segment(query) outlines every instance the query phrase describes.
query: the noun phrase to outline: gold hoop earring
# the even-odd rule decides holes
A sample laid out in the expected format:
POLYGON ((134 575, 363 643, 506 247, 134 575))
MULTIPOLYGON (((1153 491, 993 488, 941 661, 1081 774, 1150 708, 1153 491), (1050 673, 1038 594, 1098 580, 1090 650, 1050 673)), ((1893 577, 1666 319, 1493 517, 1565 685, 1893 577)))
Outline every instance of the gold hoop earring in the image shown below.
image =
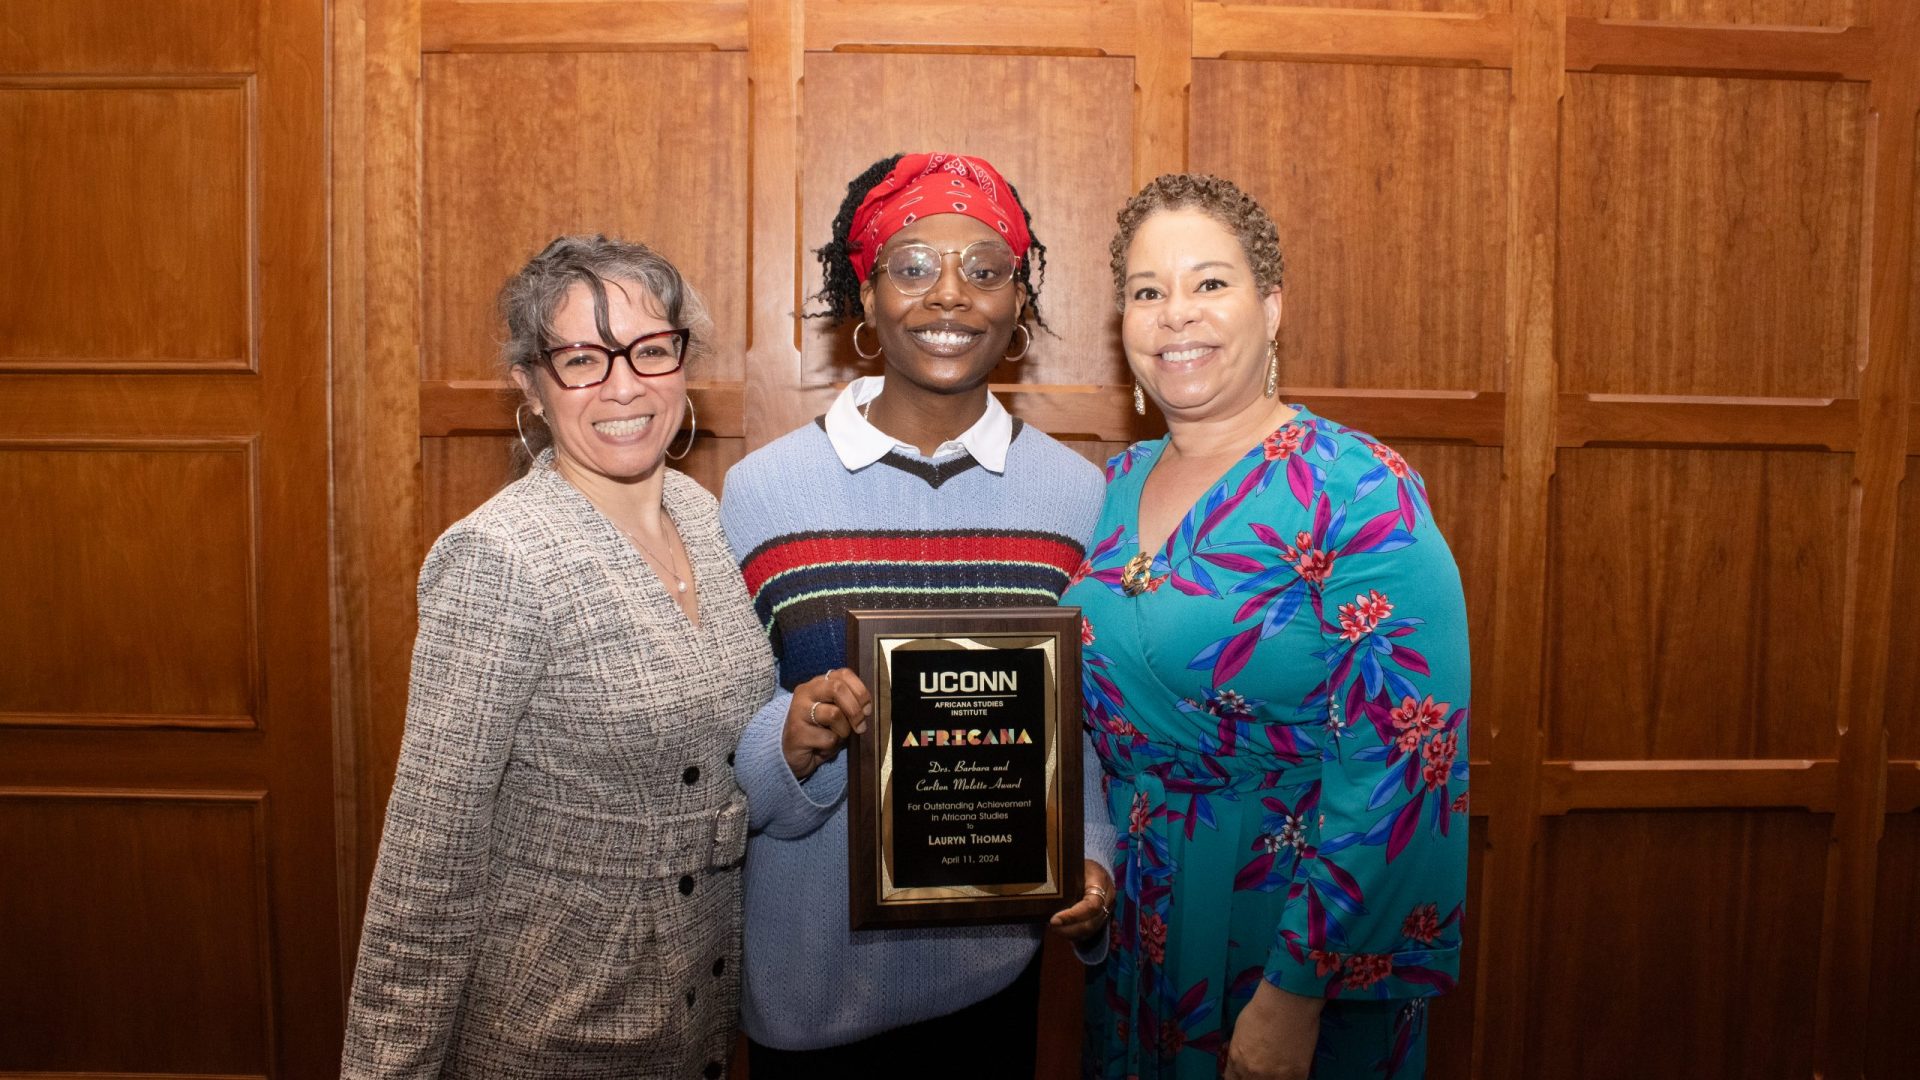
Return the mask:
MULTIPOLYGON (((532 450, 525 434, 522 422, 522 412, 528 409, 527 403, 523 400, 516 407, 515 419, 516 423, 516 430, 530 464, 535 460, 536 454, 532 450)), ((543 415, 537 410, 533 410, 536 418, 544 419, 543 415)))
POLYGON ((1136 383, 1132 390, 1133 408, 1136 414, 1144 416, 1146 413, 1146 404, 1144 395, 1140 386, 1136 383))
POLYGON ((1032 341, 1030 332, 1024 324, 1016 323, 1016 329, 1024 335, 1022 348, 1019 352, 1011 355, 1003 356, 1003 362, 1016 362, 1024 358, 1030 348, 1032 341))
POLYGON ((877 330, 875 331, 876 349, 871 353, 863 351, 859 348, 858 335, 863 328, 868 328, 863 319, 855 327, 852 336, 852 346, 857 356, 863 359, 868 360, 879 358, 883 351, 879 344, 877 330))
POLYGON ((685 398, 689 424, 686 447, 677 455, 673 454, 669 449, 665 454, 668 459, 677 461, 685 458, 692 448, 697 430, 697 413, 690 395, 685 398))
POLYGON ((1275 397, 1277 392, 1277 341, 1269 340, 1269 365, 1265 387, 1265 397, 1270 398, 1275 397))

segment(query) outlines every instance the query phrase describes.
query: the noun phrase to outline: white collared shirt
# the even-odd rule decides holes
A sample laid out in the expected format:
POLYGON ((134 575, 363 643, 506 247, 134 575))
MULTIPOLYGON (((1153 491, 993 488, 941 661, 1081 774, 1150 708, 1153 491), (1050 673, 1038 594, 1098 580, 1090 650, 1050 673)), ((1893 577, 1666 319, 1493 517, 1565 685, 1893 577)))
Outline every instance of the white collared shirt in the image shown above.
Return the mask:
MULTIPOLYGON (((900 442, 871 424, 860 411, 884 390, 884 376, 868 376, 853 380, 836 398, 824 418, 825 431, 840 461, 849 471, 867 467, 897 449, 918 458, 920 448, 900 442)), ((940 445, 932 456, 933 461, 963 452, 970 454, 979 465, 996 474, 1003 473, 1013 432, 1012 417, 992 394, 988 394, 985 412, 972 426, 955 438, 940 445)))

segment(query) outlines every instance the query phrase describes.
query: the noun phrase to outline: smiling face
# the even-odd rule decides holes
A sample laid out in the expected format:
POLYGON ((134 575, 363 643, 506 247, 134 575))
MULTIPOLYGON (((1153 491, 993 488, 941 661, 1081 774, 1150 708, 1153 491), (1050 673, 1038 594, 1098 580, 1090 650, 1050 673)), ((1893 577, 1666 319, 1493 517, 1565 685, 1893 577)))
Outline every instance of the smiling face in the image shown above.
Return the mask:
MULTIPOLYGON (((680 425, 686 398, 685 368, 669 375, 641 378, 624 358, 616 360, 609 378, 596 386, 577 389, 563 388, 543 366, 513 368, 512 375, 530 405, 542 412, 553 436, 556 467, 576 483, 597 478, 625 483, 649 477, 657 470, 680 425)), ((672 329, 660 314, 660 304, 646 289, 633 281, 605 281, 611 341, 603 339, 596 325, 593 294, 584 283, 572 285, 553 317, 553 337, 548 346, 575 342, 600 343, 616 349, 646 334, 672 329)))
MULTIPOLYGON (((962 281, 959 255, 942 255, 940 277, 925 294, 908 297, 895 288, 886 272, 877 269, 860 290, 865 319, 877 334, 885 356, 889 394, 914 389, 937 394, 959 394, 981 387, 1004 357, 1024 303, 1024 290, 1016 281, 994 290, 982 290, 962 281)), ((943 213, 918 220, 895 233, 882 248, 877 264, 883 266, 890 251, 908 243, 927 244, 942 252, 959 252, 977 241, 1004 242, 989 226, 969 216, 943 213)))
POLYGON ((1259 404, 1264 398, 1269 346, 1280 324, 1281 304, 1279 288, 1260 289, 1245 251, 1232 232, 1201 210, 1184 208, 1157 211, 1139 225, 1126 252, 1121 341, 1134 377, 1171 419, 1204 420, 1233 416, 1259 404))

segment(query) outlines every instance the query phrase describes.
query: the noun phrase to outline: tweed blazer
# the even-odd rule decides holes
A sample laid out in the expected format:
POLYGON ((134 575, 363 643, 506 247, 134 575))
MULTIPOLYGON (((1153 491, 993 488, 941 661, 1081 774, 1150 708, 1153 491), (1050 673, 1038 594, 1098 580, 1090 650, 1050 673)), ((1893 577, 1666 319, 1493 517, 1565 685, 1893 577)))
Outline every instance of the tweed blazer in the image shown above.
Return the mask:
POLYGON ((715 500, 691 479, 668 470, 663 501, 685 542, 699 599, 700 626, 692 625, 623 534, 551 466, 550 455, 438 539, 419 576, 419 621, 405 734, 368 905, 349 1009, 342 1077, 718 1077, 733 1042, 739 979, 740 871, 747 817, 730 754, 747 719, 774 692, 774 662, 719 527, 715 500))

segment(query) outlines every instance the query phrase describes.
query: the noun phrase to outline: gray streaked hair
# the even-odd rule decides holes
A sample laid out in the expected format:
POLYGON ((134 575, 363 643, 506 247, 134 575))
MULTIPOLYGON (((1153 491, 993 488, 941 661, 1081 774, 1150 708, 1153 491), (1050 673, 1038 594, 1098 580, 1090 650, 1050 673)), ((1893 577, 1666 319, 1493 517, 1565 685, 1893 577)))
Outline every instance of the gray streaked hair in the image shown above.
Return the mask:
POLYGON ((503 284, 497 303, 508 333, 502 349, 502 362, 508 370, 533 366, 544 348, 560 343, 553 340, 553 320, 572 285, 585 284, 593 298, 596 325, 604 342, 612 348, 626 343, 614 341, 609 323, 607 285, 628 282, 641 286, 659 306, 656 313, 672 326, 692 331, 687 360, 702 360, 712 352, 714 324, 701 297, 666 258, 646 245, 597 235, 561 236, 550 243, 503 284))

